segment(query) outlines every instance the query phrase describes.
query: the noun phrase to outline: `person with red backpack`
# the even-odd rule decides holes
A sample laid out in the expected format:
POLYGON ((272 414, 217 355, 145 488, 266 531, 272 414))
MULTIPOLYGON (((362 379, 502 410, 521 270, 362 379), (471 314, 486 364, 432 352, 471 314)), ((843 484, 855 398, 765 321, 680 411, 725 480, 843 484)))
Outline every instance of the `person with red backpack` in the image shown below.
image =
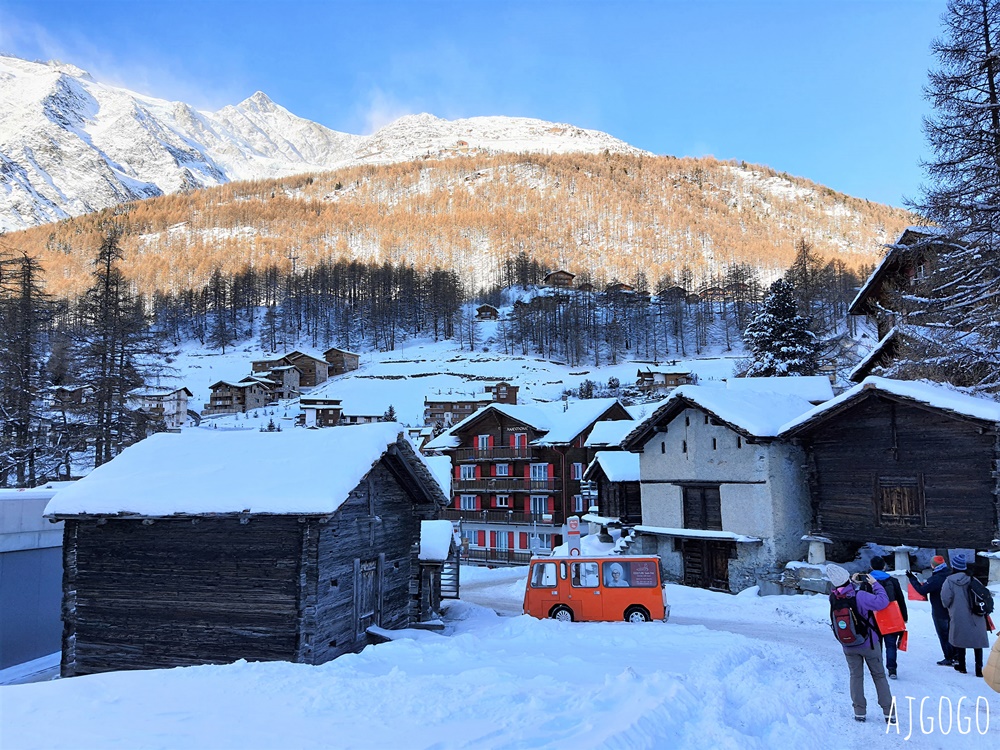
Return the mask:
MULTIPOLYGON (((881 556, 873 556, 870 561, 871 574, 885 589, 891 604, 896 601, 904 624, 908 621, 906 598, 899 583, 895 578, 885 571, 886 565, 885 559, 881 556)), ((897 652, 903 631, 893 632, 888 632, 888 629, 883 627, 881 633, 885 656, 885 666, 887 670, 889 679, 895 680, 897 676, 897 652)))
POLYGON ((883 586, 871 575, 857 574, 852 578, 845 568, 830 563, 827 567, 827 575, 833 587, 830 597, 830 618, 835 637, 842 646, 850 674, 850 692, 856 721, 865 722, 867 706, 864 690, 864 669, 866 665, 876 687, 877 699, 886 721, 890 720, 892 696, 882 659, 882 649, 873 613, 888 606, 889 598, 883 586), (861 589, 862 583, 866 583, 871 587, 871 592, 861 589))

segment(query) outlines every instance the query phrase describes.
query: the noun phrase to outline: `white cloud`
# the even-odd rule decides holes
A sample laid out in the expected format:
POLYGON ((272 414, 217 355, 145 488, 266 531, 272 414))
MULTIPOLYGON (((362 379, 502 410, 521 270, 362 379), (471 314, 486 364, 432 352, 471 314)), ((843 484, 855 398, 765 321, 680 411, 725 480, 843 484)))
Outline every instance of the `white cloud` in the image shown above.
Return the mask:
POLYGON ((398 100, 391 94, 377 87, 371 90, 367 97, 368 101, 362 112, 361 117, 363 124, 363 135, 369 135, 405 115, 418 113, 415 108, 398 100))

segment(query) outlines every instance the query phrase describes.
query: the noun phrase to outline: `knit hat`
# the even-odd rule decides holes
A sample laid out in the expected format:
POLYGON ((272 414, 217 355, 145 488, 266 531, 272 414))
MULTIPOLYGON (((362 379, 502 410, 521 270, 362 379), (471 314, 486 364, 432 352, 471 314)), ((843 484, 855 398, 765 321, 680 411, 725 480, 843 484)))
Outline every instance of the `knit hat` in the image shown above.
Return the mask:
POLYGON ((931 564, 935 567, 944 564, 945 560, 943 556, 936 555, 931 558, 931 564))
POLYGON ((884 558, 880 556, 876 555, 870 559, 870 566, 872 570, 884 570, 886 566, 884 558))
POLYGON ((967 568, 967 563, 964 554, 960 553, 956 553, 952 558, 951 562, 952 564, 952 568, 957 571, 965 571, 967 568))
POLYGON ((850 573, 844 568, 835 564, 828 564, 826 570, 827 576, 835 588, 838 588, 845 585, 850 579, 850 573))

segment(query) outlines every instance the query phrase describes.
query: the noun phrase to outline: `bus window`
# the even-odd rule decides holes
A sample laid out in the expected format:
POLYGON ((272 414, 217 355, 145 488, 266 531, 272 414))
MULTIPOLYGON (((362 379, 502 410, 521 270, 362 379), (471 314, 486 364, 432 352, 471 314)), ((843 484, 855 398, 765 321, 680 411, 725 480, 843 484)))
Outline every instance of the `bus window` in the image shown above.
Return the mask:
POLYGON ((553 588, 557 585, 555 563, 549 562, 533 565, 531 585, 534 588, 553 588))
POLYGON ((582 587, 595 588, 599 586, 598 562, 575 562, 570 565, 571 575, 571 579, 573 587, 582 587))

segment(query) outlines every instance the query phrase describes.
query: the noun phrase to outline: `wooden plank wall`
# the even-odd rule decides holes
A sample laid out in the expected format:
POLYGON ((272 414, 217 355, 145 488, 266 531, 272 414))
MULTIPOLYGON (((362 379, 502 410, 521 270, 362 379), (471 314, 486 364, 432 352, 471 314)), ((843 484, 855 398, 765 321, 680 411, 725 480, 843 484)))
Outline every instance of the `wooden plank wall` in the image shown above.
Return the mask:
POLYGON ((822 424, 805 442, 809 453, 811 489, 816 522, 821 532, 836 541, 873 542, 888 545, 904 544, 940 548, 968 547, 988 550, 997 530, 997 486, 992 474, 996 465, 997 438, 993 432, 981 432, 977 426, 929 410, 873 396, 822 424), (923 476, 927 524, 919 528, 877 524, 874 498, 876 478, 880 476, 923 476))
POLYGON ((141 669, 205 663, 227 663, 242 658, 253 660, 295 659, 296 650, 298 579, 304 525, 294 517, 256 517, 243 524, 238 518, 186 520, 159 520, 148 524, 140 520, 67 520, 64 580, 64 676, 120 669, 141 669))

